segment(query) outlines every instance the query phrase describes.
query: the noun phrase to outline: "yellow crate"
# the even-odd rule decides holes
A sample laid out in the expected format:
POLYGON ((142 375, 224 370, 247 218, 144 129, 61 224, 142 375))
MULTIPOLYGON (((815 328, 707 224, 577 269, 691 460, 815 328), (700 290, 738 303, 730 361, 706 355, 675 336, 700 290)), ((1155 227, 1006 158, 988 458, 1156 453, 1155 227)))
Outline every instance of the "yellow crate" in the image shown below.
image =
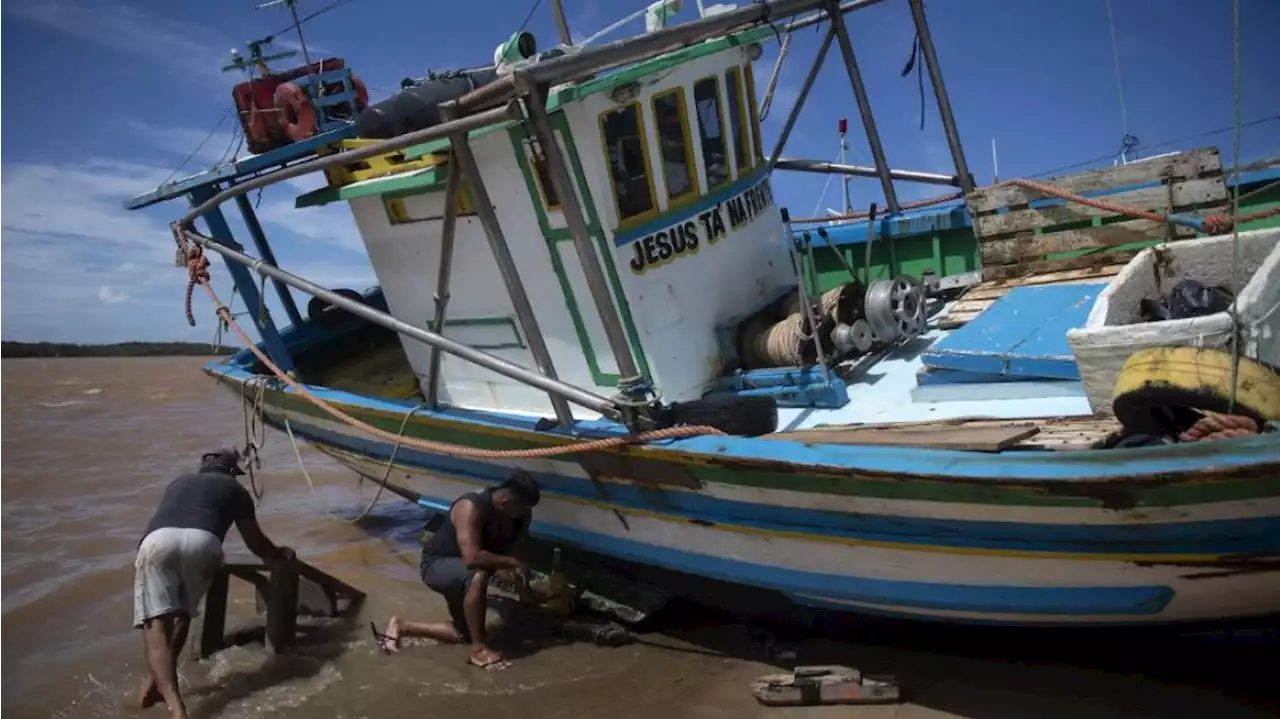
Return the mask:
MULTIPOLYGON (((324 170, 329 186, 340 187, 365 180, 438 166, 447 161, 448 153, 428 155, 412 160, 406 160, 402 150, 367 158, 324 170)), ((346 139, 334 144, 317 149, 317 155, 327 155, 348 150, 354 150, 382 141, 367 139, 346 139)))

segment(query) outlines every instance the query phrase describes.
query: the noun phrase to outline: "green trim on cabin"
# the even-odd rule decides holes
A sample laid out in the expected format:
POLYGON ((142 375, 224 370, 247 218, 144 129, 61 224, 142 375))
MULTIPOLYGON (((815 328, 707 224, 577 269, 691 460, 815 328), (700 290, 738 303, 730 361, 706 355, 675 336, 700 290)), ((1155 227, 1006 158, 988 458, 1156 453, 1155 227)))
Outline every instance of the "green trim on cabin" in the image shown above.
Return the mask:
MULTIPOLYGON (((606 75, 565 88, 551 94, 547 102, 548 111, 552 113, 570 103, 672 68, 684 63, 734 47, 745 46, 773 35, 776 31, 770 26, 763 26, 725 37, 692 45, 606 75)), ((297 208, 321 206, 332 202, 439 183, 443 184, 445 174, 432 181, 424 181, 419 173, 428 173, 442 168, 427 168, 418 171, 369 180, 339 188, 322 188, 299 196, 294 203, 297 208), (382 186, 395 180, 402 180, 407 186, 398 184, 382 186)), ((428 155, 446 152, 450 145, 450 139, 445 137, 404 148, 403 155, 406 160, 416 160, 428 155)), ((514 131, 521 123, 507 121, 476 129, 467 134, 473 140, 499 130, 514 131)), ((588 207, 594 212, 594 206, 588 202, 588 207)))
POLYGON ((772 37, 776 31, 767 25, 736 34, 692 45, 626 68, 619 71, 576 84, 552 94, 548 101, 548 111, 553 110, 595 94, 606 92, 614 88, 672 68, 689 61, 717 53, 732 47, 744 46, 768 37, 772 37))
MULTIPOLYGON (((539 228, 547 244, 548 253, 576 333, 594 382, 599 386, 617 387, 619 375, 601 370, 597 354, 587 333, 581 309, 570 284, 557 244, 573 240, 567 228, 551 228, 543 198, 524 148, 525 134, 518 128, 510 128, 508 135, 538 220, 539 228)), ((553 129, 563 138, 576 183, 584 204, 588 231, 599 249, 630 345, 641 373, 649 377, 649 369, 612 256, 609 250, 567 121, 561 111, 550 116, 553 129)))
MULTIPOLYGON (((699 481, 724 485, 838 496, 929 501, 976 505, 1057 508, 1107 508, 1102 498, 1070 493, 1069 482, 1052 480, 1033 483, 1010 481, 970 482, 918 477, 891 478, 879 475, 862 475, 854 468, 835 473, 814 467, 768 467, 759 462, 722 458, 715 464, 705 463, 705 456, 674 451, 647 448, 639 451, 658 462, 669 462, 673 470, 688 471, 699 481)), ((1115 487, 1128 490, 1138 507, 1174 507, 1224 501, 1243 501, 1277 496, 1277 489, 1270 476, 1254 476, 1207 481, 1185 476, 1172 483, 1156 480, 1115 481, 1115 487)), ((529 449, 566 444, 562 438, 497 427, 469 426, 456 421, 412 414, 403 428, 404 436, 491 450, 529 449)), ((330 422, 332 417, 303 397, 269 388, 265 397, 266 405, 330 422)), ((335 403, 356 418, 392 434, 401 433, 404 414, 335 403)), ((607 450, 598 454, 638 451, 634 450, 607 450)), ((236 387, 240 383, 218 378, 236 387)))
POLYGON ((494 316, 490 317, 483 317, 446 319, 444 323, 445 330, 451 327, 504 326, 509 328, 514 338, 513 342, 507 342, 492 344, 469 344, 472 348, 485 350, 506 349, 526 349, 527 345, 514 318, 507 316, 494 316))
POLYGON ((443 190, 449 169, 447 163, 441 165, 395 175, 367 180, 340 187, 326 187, 303 194, 296 198, 295 207, 300 208, 320 206, 339 200, 346 201, 362 197, 395 193, 400 197, 438 190, 443 190))
MULTIPOLYGON (((403 153, 406 160, 414 160, 429 155, 446 152, 450 146, 450 138, 445 137, 432 140, 405 148, 403 153)), ((495 131, 506 130, 518 124, 512 120, 475 129, 468 133, 468 139, 474 140, 495 131)))

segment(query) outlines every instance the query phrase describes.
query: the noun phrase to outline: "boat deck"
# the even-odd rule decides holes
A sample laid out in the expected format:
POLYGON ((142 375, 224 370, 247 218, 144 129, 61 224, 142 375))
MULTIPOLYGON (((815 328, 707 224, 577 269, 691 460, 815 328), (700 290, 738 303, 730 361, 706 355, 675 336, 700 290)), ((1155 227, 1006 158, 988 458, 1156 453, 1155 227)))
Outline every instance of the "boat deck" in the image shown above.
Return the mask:
POLYGON ((934 328, 879 358, 863 359, 844 366, 850 399, 849 403, 839 408, 779 409, 779 432, 791 432, 832 426, 871 425, 950 421, 965 419, 1000 420, 1024 420, 1042 418, 1092 418, 1093 413, 1079 381, 1025 381, 981 382, 932 386, 918 384, 918 375, 924 368, 922 356, 926 350, 955 330, 934 328))

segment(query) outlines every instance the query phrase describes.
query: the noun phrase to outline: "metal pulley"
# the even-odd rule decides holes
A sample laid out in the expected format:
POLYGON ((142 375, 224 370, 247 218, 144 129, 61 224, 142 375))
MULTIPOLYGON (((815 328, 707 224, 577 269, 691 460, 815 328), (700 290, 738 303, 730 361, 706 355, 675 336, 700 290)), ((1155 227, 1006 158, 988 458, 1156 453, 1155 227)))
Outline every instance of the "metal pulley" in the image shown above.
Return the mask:
POLYGON ((832 333, 832 342, 841 354, 857 353, 862 354, 868 352, 872 347, 874 340, 873 334, 870 324, 864 319, 859 319, 850 324, 837 324, 832 333))
POLYGON ((867 291, 865 306, 866 318, 877 340, 887 342, 919 335, 925 327, 925 298, 922 286, 915 278, 902 275, 890 280, 878 280, 872 283, 867 291))

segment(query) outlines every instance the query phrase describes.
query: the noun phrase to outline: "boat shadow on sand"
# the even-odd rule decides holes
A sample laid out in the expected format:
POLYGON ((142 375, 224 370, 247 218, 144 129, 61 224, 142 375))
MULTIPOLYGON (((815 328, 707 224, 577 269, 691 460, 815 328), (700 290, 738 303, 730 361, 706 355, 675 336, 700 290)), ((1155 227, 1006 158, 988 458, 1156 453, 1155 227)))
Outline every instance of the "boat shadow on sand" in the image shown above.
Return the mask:
POLYGON ((891 675, 898 681, 905 703, 972 719, 1137 717, 1274 716, 1280 714, 1280 701, 1271 671, 1280 652, 1274 627, 1194 635, 1167 632, 1067 631, 930 626, 908 623, 823 618, 798 607, 786 619, 761 621, 702 606, 683 604, 670 606, 638 639, 667 650, 733 658, 788 671, 798 665, 846 665, 870 675, 891 675))
MULTIPOLYGON (((686 665, 747 694, 750 681, 762 674, 789 670, 798 665, 847 665, 872 675, 887 674, 897 678, 906 704, 952 715, 982 719, 1168 716, 1280 716, 1280 692, 1276 692, 1272 668, 1280 657, 1280 631, 1274 621, 1239 626, 1189 629, 1079 629, 1055 630, 948 625, 861 618, 799 606, 779 594, 683 575, 668 579, 670 586, 681 586, 693 598, 677 599, 633 629, 635 643, 653 649, 653 661, 661 662, 661 652, 699 655, 686 665)), ((526 609, 507 616, 503 648, 513 660, 538 661, 534 655, 552 646, 574 641, 555 630, 555 620, 526 609)), ((636 567, 614 559, 597 558, 613 568, 634 571, 637 580, 656 585, 663 583, 660 570, 636 567)), ((537 542, 531 549, 535 557, 549 550, 537 542)), ((589 554, 574 552, 576 562, 591 561, 589 554)))

